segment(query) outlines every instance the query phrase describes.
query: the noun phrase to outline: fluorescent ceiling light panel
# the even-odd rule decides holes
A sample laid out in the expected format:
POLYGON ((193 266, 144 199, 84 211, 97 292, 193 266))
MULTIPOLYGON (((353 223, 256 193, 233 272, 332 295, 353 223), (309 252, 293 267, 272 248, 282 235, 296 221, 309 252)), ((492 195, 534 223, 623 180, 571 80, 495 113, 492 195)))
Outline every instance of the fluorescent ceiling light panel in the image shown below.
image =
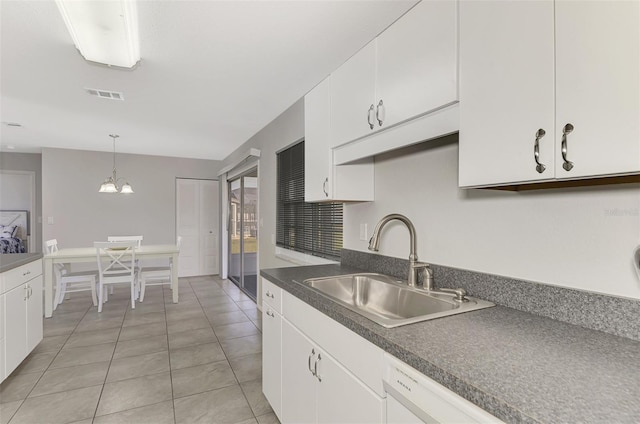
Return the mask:
POLYGON ((86 60, 119 67, 132 68, 140 59, 137 8, 135 0, 55 0, 75 45, 86 60))

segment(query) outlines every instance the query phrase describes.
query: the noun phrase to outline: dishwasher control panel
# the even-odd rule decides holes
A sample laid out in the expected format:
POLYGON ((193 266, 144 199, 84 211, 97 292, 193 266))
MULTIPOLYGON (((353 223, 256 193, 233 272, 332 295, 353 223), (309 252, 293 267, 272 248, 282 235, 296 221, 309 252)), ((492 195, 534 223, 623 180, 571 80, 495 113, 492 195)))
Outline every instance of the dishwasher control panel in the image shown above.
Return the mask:
MULTIPOLYGON (((384 388, 388 395, 403 406, 422 421, 429 424, 436 423, 503 423, 499 419, 458 395, 391 355, 385 353, 384 388)), ((388 423, 408 422, 403 418, 409 414, 398 416, 387 416, 388 423)), ((388 408, 388 414, 399 409, 397 408, 388 408)))

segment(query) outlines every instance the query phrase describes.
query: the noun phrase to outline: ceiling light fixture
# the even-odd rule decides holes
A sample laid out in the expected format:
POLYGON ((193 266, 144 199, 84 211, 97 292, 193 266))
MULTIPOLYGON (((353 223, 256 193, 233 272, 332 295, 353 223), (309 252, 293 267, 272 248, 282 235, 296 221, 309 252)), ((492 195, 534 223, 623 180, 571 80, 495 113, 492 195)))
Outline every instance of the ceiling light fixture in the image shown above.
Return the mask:
POLYGON ((56 3, 76 47, 87 61, 95 62, 117 67, 130 68, 134 67, 140 59, 138 28, 137 8, 135 0, 116 0, 106 1, 84 0, 56 0, 56 3))
POLYGON ((115 193, 119 192, 123 194, 130 194, 134 192, 131 186, 128 181, 123 178, 117 178, 116 162, 115 157, 115 140, 120 136, 116 134, 111 134, 109 135, 113 140, 113 170, 112 176, 108 177, 101 185, 99 191, 101 193, 115 193), (125 184, 120 189, 117 184, 119 180, 125 180, 125 184))

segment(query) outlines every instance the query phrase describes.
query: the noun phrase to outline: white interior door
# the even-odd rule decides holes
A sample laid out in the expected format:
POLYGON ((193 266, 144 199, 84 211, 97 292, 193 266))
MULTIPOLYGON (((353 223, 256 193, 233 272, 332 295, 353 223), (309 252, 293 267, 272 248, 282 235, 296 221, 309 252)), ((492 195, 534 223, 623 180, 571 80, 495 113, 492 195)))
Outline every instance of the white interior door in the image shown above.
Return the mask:
POLYGON ((218 181, 204 180, 200 182, 200 229, 202 244, 200 255, 200 261, 204 275, 211 275, 219 273, 219 209, 219 186, 218 181))
POLYGON ((176 191, 177 209, 176 234, 182 238, 179 260, 179 277, 217 274, 219 269, 218 248, 218 218, 219 214, 218 199, 218 182, 210 180, 177 179, 176 191))

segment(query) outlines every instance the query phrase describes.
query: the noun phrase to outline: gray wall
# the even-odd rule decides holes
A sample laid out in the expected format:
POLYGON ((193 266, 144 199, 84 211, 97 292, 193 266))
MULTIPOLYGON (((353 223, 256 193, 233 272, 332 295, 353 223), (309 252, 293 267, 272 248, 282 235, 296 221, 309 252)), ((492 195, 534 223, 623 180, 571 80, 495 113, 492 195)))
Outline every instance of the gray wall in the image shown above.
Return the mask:
MULTIPOLYGON (((640 299, 640 281, 633 270, 632 251, 640 242, 640 188, 638 184, 515 192, 488 190, 464 190, 458 188, 458 152, 457 135, 445 138, 377 157, 375 167, 375 202, 349 205, 345 207, 344 246, 350 249, 367 252, 367 242, 359 240, 359 224, 366 223, 370 234, 378 220, 387 213, 396 212, 406 214, 415 224, 418 235, 418 257, 422 261, 539 282, 640 299)), ((382 234, 380 253, 406 259, 409 253, 408 231, 400 224, 391 225, 382 234)))
POLYGON ((112 153, 46 148, 42 154, 42 211, 44 240, 56 238, 61 247, 91 246, 93 241, 106 239, 107 235, 124 235, 143 234, 145 244, 175 242, 175 228, 176 210, 175 195, 176 178, 217 179, 217 173, 221 166, 221 161, 201 160, 125 154, 116 154, 118 176, 127 177, 135 192, 131 195, 97 193, 103 180, 112 174, 112 153), (47 217, 53 217, 53 224, 47 224, 47 217))
POLYGON ((262 225, 259 229, 259 268, 283 267, 295 265, 275 257, 275 245, 271 242, 276 232, 276 152, 304 138, 304 103, 301 99, 237 149, 223 161, 225 166, 239 162, 250 148, 256 148, 261 150, 259 174, 259 212, 262 225))
MULTIPOLYGON (((41 154, 27 153, 2 152, 0 155, 0 169, 14 171, 28 171, 35 172, 36 186, 36 208, 35 212, 36 232, 36 251, 41 251, 42 247, 42 224, 38 221, 42 214, 42 158, 41 154)), ((3 193, 3 199, 5 194, 3 193)))

